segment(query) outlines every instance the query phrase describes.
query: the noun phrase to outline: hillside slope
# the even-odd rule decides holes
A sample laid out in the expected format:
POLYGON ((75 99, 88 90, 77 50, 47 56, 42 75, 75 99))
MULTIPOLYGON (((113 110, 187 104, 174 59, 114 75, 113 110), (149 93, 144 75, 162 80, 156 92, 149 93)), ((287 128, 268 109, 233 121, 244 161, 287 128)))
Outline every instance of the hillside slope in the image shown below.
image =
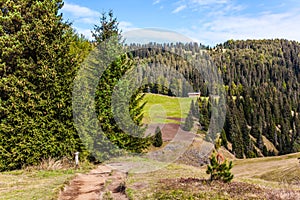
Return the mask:
MULTIPOLYGON (((224 129, 227 139, 232 145, 233 151, 238 158, 265 156, 280 154, 286 154, 300 151, 300 121, 299 117, 300 107, 300 43, 293 41, 275 39, 273 40, 253 40, 237 41, 231 40, 212 48, 204 47, 196 43, 182 44, 163 44, 140 45, 139 51, 133 51, 133 56, 140 62, 146 63, 145 68, 137 70, 138 80, 159 80, 157 84, 150 83, 145 87, 144 91, 180 97, 186 96, 190 89, 186 85, 191 85, 194 91, 200 91, 202 96, 208 97, 210 93, 208 81, 204 79, 204 75, 193 67, 191 60, 199 61, 203 70, 209 72, 211 66, 206 64, 207 60, 213 63, 218 70, 219 75, 223 77, 223 87, 226 92, 227 115, 224 129), (178 77, 172 74, 175 69, 178 77), (252 141, 250 135, 255 139, 252 141), (184 78, 180 77, 180 73, 184 78)), ((209 109, 212 99, 208 102, 202 101, 200 107, 206 105, 209 109)), ((209 115, 201 123, 205 128, 209 115)))
POLYGON ((233 160, 234 166, 232 171, 235 176, 232 183, 224 184, 217 182, 210 184, 207 183, 208 176, 205 172, 207 167, 195 167, 179 164, 171 164, 165 168, 152 172, 140 174, 129 174, 126 184, 127 186, 126 193, 133 199, 293 199, 295 200, 300 198, 300 177, 299 170, 299 163, 297 159, 300 155, 300 153, 268 158, 259 158, 239 160, 233 160))

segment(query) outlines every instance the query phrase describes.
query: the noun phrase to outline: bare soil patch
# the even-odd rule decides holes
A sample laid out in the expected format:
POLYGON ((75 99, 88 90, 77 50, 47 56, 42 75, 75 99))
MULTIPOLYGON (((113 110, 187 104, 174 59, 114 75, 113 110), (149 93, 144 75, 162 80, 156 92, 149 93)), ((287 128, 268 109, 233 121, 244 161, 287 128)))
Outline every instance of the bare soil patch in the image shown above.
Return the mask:
POLYGON ((146 135, 154 135, 156 127, 159 126, 161 130, 162 134, 162 138, 164 142, 168 142, 172 140, 174 140, 173 139, 180 129, 180 125, 178 124, 173 123, 169 123, 167 124, 152 124, 148 125, 148 127, 146 131, 146 135))
POLYGON ((125 194, 125 180, 126 176, 123 172, 114 171, 109 167, 102 165, 91 171, 87 174, 80 174, 74 179, 64 189, 60 194, 58 200, 94 200, 107 199, 126 200, 128 199, 125 194))

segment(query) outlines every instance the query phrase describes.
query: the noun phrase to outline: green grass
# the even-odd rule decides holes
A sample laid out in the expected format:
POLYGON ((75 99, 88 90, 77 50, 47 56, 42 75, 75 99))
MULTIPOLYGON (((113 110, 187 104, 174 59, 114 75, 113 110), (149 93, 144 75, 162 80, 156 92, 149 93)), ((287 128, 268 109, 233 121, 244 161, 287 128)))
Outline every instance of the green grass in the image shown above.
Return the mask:
POLYGON ((168 123, 179 123, 181 122, 175 120, 169 119, 167 118, 186 118, 188 113, 190 109, 190 105, 192 100, 196 101, 196 97, 191 98, 185 97, 187 98, 172 97, 161 95, 149 93, 145 95, 144 102, 147 102, 144 108, 144 114, 143 123, 147 124, 168 123))
POLYGON ((75 177, 76 173, 87 172, 90 168, 78 170, 71 169, 51 170, 37 170, 33 169, 29 170, 18 170, 0 173, 0 200, 18 200, 31 199, 29 200, 41 199, 45 200, 50 199, 57 199, 59 192, 71 179, 75 177))

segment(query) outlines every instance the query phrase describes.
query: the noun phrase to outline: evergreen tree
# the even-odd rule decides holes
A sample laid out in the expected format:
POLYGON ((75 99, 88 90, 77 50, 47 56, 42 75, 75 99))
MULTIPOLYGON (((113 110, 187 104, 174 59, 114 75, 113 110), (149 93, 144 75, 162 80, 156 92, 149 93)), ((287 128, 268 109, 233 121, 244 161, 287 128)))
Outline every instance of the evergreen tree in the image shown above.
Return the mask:
POLYGON ((269 153, 271 155, 271 153, 268 152, 267 148, 264 144, 263 147, 262 152, 264 156, 269 156, 269 153))
POLYGON ((155 134, 153 140, 153 146, 157 147, 161 147, 163 143, 162 136, 162 134, 160 129, 157 125, 155 132, 155 134))
POLYGON ((208 103, 207 101, 202 101, 201 104, 201 108, 199 118, 199 122, 201 125, 203 130, 206 131, 208 130, 210 120, 209 116, 208 103))
MULTIPOLYGON (((205 47, 223 77, 224 85, 228 99, 227 104, 231 104, 227 110, 230 116, 227 119, 231 118, 231 131, 224 127, 228 141, 232 143, 238 155, 244 157, 251 157, 255 155, 254 145, 260 133, 272 142, 280 152, 280 154, 297 151, 299 148, 299 131, 295 131, 295 121, 293 114, 298 115, 300 109, 299 102, 300 58, 296 56, 300 53, 300 43, 295 41, 281 40, 258 40, 236 41, 231 40, 213 49, 205 47), (254 142, 249 138, 252 134, 255 138, 254 142), (251 128, 251 135, 249 133, 250 126, 251 128), (281 127, 282 119, 284 125, 281 127), (227 49, 223 52, 221 49, 227 49)), ((185 58, 189 58, 191 54, 197 58, 201 58, 201 48, 197 48, 193 45, 179 44, 174 45, 166 44, 151 44, 153 48, 145 48, 141 54, 142 60, 147 62, 152 70, 144 70, 143 76, 152 78, 165 77, 165 72, 155 72, 155 67, 159 67, 163 62, 183 75, 185 79, 191 81, 193 86, 193 90, 200 90, 202 96, 208 96, 208 85, 198 73, 194 73, 194 70, 183 60, 169 53, 164 52, 159 48, 163 47, 166 51, 170 47, 185 58)), ((205 103, 200 100, 199 101, 200 108, 199 121, 205 131, 207 131, 210 119, 210 111, 211 101, 205 103)), ((182 81, 179 78, 177 82, 172 80, 169 87, 176 91, 177 96, 185 95, 189 91, 186 86, 186 82, 182 81)), ((149 88, 153 90, 154 84, 149 88)), ((136 47, 139 45, 132 45, 136 47)))
POLYGON ((193 115, 193 116, 197 116, 195 107, 194 100, 192 100, 190 105, 190 109, 193 115))
POLYGON ((190 131, 193 127, 194 122, 193 119, 193 115, 190 109, 190 113, 189 111, 187 118, 186 117, 185 122, 182 128, 182 129, 186 131, 190 131))
POLYGON ((199 110, 199 105, 198 101, 199 100, 195 101, 194 106, 194 114, 193 112, 194 116, 194 117, 199 118, 200 111, 199 110))
MULTIPOLYGON (((134 92, 130 102, 129 109, 131 119, 127 118, 119 123, 125 126, 119 127, 114 118, 117 114, 119 119, 122 114, 126 102, 122 101, 126 97, 126 91, 130 88, 125 86, 133 83, 129 80, 122 81, 123 89, 118 90, 120 91, 118 99, 122 100, 121 102, 112 102, 112 95, 117 84, 127 71, 132 69, 134 65, 134 62, 131 55, 124 54, 117 57, 105 70, 100 78, 96 94, 96 107, 99 120, 103 131, 110 141, 119 148, 134 152, 140 153, 150 145, 150 139, 144 136, 144 130, 141 123, 142 117, 142 109, 144 105, 138 105, 144 96, 140 94, 140 90, 134 92), (133 128, 127 127, 127 124, 132 120, 137 125, 133 128), (112 103, 115 105, 113 110, 112 103)), ((93 33, 93 37, 98 44, 106 44, 107 40, 116 38, 117 42, 115 45, 108 44, 106 49, 113 52, 114 49, 123 48, 123 43, 117 20, 113 15, 113 11, 109 11, 108 16, 105 12, 100 19, 100 26, 95 25, 93 33)))
POLYGON ((118 41, 122 43, 121 29, 120 31, 119 28, 119 23, 116 17, 115 18, 113 12, 111 9, 108 13, 104 12, 102 14, 100 18, 100 25, 94 25, 94 31, 92 31, 92 35, 96 42, 99 43, 100 43, 107 40, 113 36, 117 36, 118 37, 118 41))
POLYGON ((14 169, 22 167, 24 165, 32 165, 36 164, 43 158, 59 158, 63 156, 70 155, 76 151, 83 151, 78 135, 73 125, 72 108, 72 86, 74 77, 79 66, 79 58, 74 57, 71 48, 75 35, 69 24, 63 22, 61 14, 58 14, 63 5, 62 0, 44 1, 35 1, 23 0, 17 1, 7 0, 0 3, 0 106, 0 170, 14 169))
POLYGON ((199 113, 200 115, 199 110, 199 106, 198 101, 195 101, 195 103, 193 99, 190 106, 190 108, 192 113, 194 117, 199 118, 199 113))
POLYGON ((264 145, 262 137, 262 136, 261 132, 257 138, 256 142, 259 149, 262 150, 263 150, 264 145))
POLYGON ((226 134, 224 129, 222 129, 221 135, 220 135, 222 143, 220 144, 223 146, 226 148, 227 148, 228 143, 226 134))
POLYGON ((232 166, 232 161, 229 162, 225 159, 223 157, 218 151, 221 144, 221 139, 217 138, 215 146, 215 150, 212 153, 209 159, 210 160, 210 164, 207 167, 206 173, 209 174, 210 174, 210 181, 219 180, 220 180, 226 183, 231 181, 233 178, 233 174, 229 171, 232 169, 233 165, 232 166))

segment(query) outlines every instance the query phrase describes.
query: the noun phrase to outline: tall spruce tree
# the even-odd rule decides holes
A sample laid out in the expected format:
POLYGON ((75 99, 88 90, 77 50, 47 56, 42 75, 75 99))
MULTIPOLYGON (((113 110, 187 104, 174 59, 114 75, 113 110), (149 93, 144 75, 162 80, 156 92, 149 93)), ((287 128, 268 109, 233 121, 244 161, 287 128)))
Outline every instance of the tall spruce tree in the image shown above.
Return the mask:
POLYGON ((193 115, 193 116, 197 117, 196 113, 194 100, 191 101, 190 109, 193 115))
MULTIPOLYGON (((112 97, 115 87, 128 70, 132 69, 134 65, 134 60, 127 54, 117 56, 117 59, 111 62, 107 67, 100 78, 96 94, 96 107, 99 121, 100 121, 102 129, 109 140, 120 149, 128 150, 129 152, 140 153, 149 146, 151 142, 149 137, 144 137, 144 130, 141 121, 143 117, 142 111, 143 105, 139 105, 145 95, 140 95, 140 90, 135 92, 130 99, 129 111, 131 119, 126 119, 127 121, 120 122, 125 126, 131 120, 138 126, 133 129, 126 127, 126 130, 119 127, 114 118, 117 113, 120 117, 122 114, 122 109, 120 110, 120 106, 124 106, 126 102, 112 102, 112 97), (111 103, 116 103, 119 105, 114 105, 114 109, 111 103)), ((122 48, 123 42, 121 35, 121 30, 119 30, 117 18, 114 17, 112 9, 107 13, 103 13, 100 19, 100 25, 95 25, 94 30, 92 33, 97 44, 105 43, 106 41, 115 37, 117 42, 114 46, 110 46, 109 49, 113 51, 113 48, 122 48)), ((122 95, 126 95, 126 91, 130 88, 125 86, 130 83, 132 84, 131 80, 123 80, 123 93, 119 93, 119 99, 122 100, 122 95)))
POLYGON ((100 18, 100 24, 98 25, 94 25, 94 31, 92 31, 92 35, 96 42, 99 43, 103 42, 107 40, 113 36, 117 36, 120 43, 122 43, 121 39, 122 41, 121 31, 118 26, 119 26, 119 23, 116 17, 115 18, 113 12, 111 9, 108 13, 104 12, 102 14, 100 18))
POLYGON ((200 101, 200 97, 199 99, 201 106, 199 117, 199 122, 201 125, 203 130, 206 131, 208 130, 210 120, 209 116, 209 112, 208 108, 209 102, 207 101, 200 101))
POLYGON ((157 147, 161 147, 163 143, 161 130, 159 126, 157 126, 155 132, 155 134, 153 140, 153 146, 157 147))
POLYGON ((81 149, 79 137, 76 133, 72 120, 72 84, 78 65, 78 61, 70 52, 70 45, 74 35, 69 24, 63 22, 61 14, 57 14, 63 5, 62 0, 51 0, 40 1, 22 0, 18 1, 9 0, 0 2, 0 139, 0 170, 14 169, 22 167, 24 165, 32 165, 36 164, 43 158, 53 157, 58 158, 64 156, 81 149))
POLYGON ((185 122, 182 128, 182 129, 186 131, 190 131, 193 127, 194 123, 193 118, 193 114, 191 110, 190 110, 186 119, 185 118, 185 122))

